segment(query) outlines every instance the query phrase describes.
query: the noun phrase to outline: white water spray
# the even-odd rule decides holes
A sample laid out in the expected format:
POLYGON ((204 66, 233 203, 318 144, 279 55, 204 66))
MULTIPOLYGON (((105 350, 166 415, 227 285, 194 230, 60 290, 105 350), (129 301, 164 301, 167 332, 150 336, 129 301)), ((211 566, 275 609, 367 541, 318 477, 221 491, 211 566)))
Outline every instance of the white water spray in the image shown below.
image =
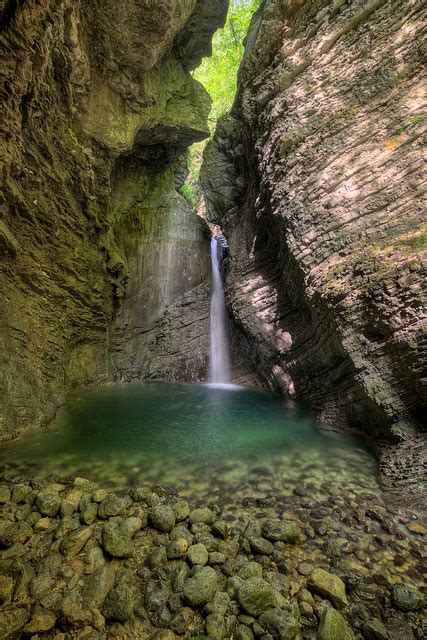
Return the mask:
POLYGON ((226 242, 223 236, 213 236, 211 242, 212 280, 212 292, 210 310, 210 369, 209 374, 210 382, 217 384, 230 382, 230 366, 229 343, 227 315, 225 303, 223 284, 220 267, 220 256, 221 246, 219 241, 219 237, 223 238, 226 247, 226 242))

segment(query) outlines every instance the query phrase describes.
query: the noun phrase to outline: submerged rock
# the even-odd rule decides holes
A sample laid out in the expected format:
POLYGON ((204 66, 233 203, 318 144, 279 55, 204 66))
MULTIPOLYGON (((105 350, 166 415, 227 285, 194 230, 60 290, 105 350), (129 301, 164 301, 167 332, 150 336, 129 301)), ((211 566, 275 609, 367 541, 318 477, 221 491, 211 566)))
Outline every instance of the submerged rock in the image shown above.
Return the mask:
POLYGON ((415 611, 421 609, 424 603, 424 598, 421 592, 415 587, 409 584, 395 584, 392 589, 392 599, 395 606, 402 611, 415 611))
POLYGON ((176 519, 173 509, 169 505, 163 504, 158 504, 153 506, 151 510, 149 515, 152 526, 162 532, 170 531, 174 528, 176 519))
POLYGON ((248 540, 251 550, 256 554, 267 555, 271 555, 274 551, 274 547, 272 543, 264 538, 257 536, 249 536, 248 540))
POLYGON ((362 627, 363 638, 366 640, 388 640, 389 636, 388 632, 386 628, 382 622, 378 618, 374 618, 364 623, 362 627))
MULTIPOLYGON (((123 499, 116 495, 112 493, 107 495, 102 501, 99 505, 98 510, 98 514, 101 519, 106 519, 112 517, 121 515, 125 512, 126 508, 126 503, 123 499)), ((82 511, 83 514, 89 508, 89 504, 82 511)))
POLYGON ((105 565, 96 569, 93 574, 88 577, 83 592, 83 598, 88 604, 90 608, 99 609, 101 608, 106 597, 113 587, 115 578, 115 572, 112 566, 106 563, 105 565))
POLYGON ((36 499, 36 503, 38 511, 43 515, 50 517, 54 517, 58 512, 60 508, 61 504, 61 498, 58 493, 47 488, 38 493, 36 499))
POLYGON ((192 565, 202 565, 202 566, 206 565, 209 559, 209 555, 206 548, 203 544, 199 543, 189 547, 187 553, 187 557, 189 561, 192 565))
POLYGON ((257 622, 269 633, 275 638, 282 640, 295 640, 299 634, 300 626, 292 615, 287 611, 280 609, 272 609, 261 614, 257 622))
POLYGON ((133 596, 131 587, 125 583, 120 583, 112 589, 106 598, 101 610, 103 615, 110 620, 125 621, 132 616, 134 604, 133 601, 133 596))
POLYGON ((34 614, 29 622, 25 626, 23 630, 25 634, 31 634, 44 633, 51 630, 55 626, 56 622, 56 616, 50 613, 46 612, 39 612, 34 614))
POLYGON ((238 590, 238 600, 240 604, 247 613, 254 616, 258 616, 269 609, 282 607, 285 603, 283 596, 278 592, 267 582, 261 578, 256 577, 252 577, 245 580, 238 590))
POLYGON ((9 547, 15 544, 24 544, 31 537, 33 533, 32 529, 27 522, 23 521, 21 522, 16 522, 6 527, 0 534, 0 540, 1 544, 9 547))
POLYGON ((202 523, 210 525, 214 523, 217 518, 217 514, 209 508, 205 507, 206 508, 199 508, 194 510, 189 513, 189 519, 190 523, 202 523))
POLYGON ((192 577, 187 579, 184 584, 183 593, 185 598, 192 607, 198 607, 204 605, 212 599, 217 589, 218 583, 218 578, 215 570, 210 567, 203 567, 192 577))
POLYGON ((102 545, 105 551, 114 557, 123 558, 129 557, 133 554, 134 548, 132 541, 132 532, 126 525, 124 520, 119 517, 114 517, 104 524, 102 532, 102 545))
POLYGON ((344 582, 337 576, 317 567, 312 573, 309 579, 309 587, 328 599, 338 608, 345 608, 348 604, 344 582))
POLYGON ((0 613, 0 630, 2 634, 1 638, 5 640, 10 640, 20 637, 20 633, 23 629, 28 619, 29 614, 25 608, 15 608, 0 613))
POLYGON ((355 640, 355 636, 351 628, 343 616, 337 611, 331 607, 327 607, 323 612, 319 629, 319 640, 355 640))
POLYGON ((93 528, 83 526, 69 534, 65 537, 61 543, 60 548, 61 552, 67 557, 70 558, 75 556, 80 553, 84 546, 93 534, 93 528))
POLYGON ((296 524, 270 520, 262 524, 262 533, 265 538, 274 541, 280 541, 290 543, 295 543, 299 541, 303 535, 301 530, 296 524))
POLYGON ((6 485, 0 485, 0 505, 1 505, 5 504, 11 500, 11 496, 12 494, 10 488, 6 485))

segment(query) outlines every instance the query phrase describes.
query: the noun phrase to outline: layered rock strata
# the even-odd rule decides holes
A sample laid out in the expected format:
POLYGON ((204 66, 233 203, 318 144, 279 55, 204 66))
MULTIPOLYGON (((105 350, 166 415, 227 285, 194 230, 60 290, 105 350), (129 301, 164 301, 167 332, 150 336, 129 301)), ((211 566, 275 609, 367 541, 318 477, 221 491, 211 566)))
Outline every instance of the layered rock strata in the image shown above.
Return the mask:
POLYGON ((210 50, 211 35, 225 20, 227 1, 177 0, 124 2, 100 0, 91 3, 45 0, 35 3, 2 3, 3 84, 4 92, 2 151, 4 155, 2 217, 0 224, 1 312, 0 327, 0 435, 7 436, 50 420, 69 389, 109 380, 142 378, 151 375, 178 376, 190 379, 201 375, 204 364, 201 356, 193 358, 191 341, 207 330, 206 291, 201 285, 208 266, 202 255, 203 238, 199 224, 177 192, 174 172, 180 170, 180 156, 187 146, 208 136, 207 120, 210 98, 189 73, 210 50), (169 267, 187 275, 166 294, 163 290, 166 259, 169 267), (108 329, 121 310, 127 286, 130 292, 117 331, 108 329), (140 274, 151 291, 134 295, 140 274), (173 216, 180 220, 177 232, 171 234, 168 225, 173 216), (122 337, 124 325, 132 326, 129 337, 122 337), (148 347, 141 346, 149 332, 148 347), (117 351, 120 340, 123 348, 119 358, 117 351), (145 241, 138 236, 147 230, 145 241), (144 308, 132 308, 132 301, 144 308))
MULTIPOLYGON (((230 241, 230 266, 226 293, 231 314, 239 330, 242 347, 271 386, 309 400, 325 424, 354 426, 378 442, 384 439, 402 441, 407 452, 420 427, 425 403, 422 371, 425 364, 425 328, 423 279, 425 275, 425 200, 422 176, 422 143, 425 126, 425 104, 423 98, 423 2, 404 2, 323 0, 310 3, 268 0, 253 21, 240 74, 238 95, 231 115, 220 122, 214 141, 206 151, 202 178, 210 221, 222 224, 230 241)), ((398 475, 404 480, 412 471, 406 467, 398 475)), ((414 467, 420 472, 422 463, 419 457, 414 467)))

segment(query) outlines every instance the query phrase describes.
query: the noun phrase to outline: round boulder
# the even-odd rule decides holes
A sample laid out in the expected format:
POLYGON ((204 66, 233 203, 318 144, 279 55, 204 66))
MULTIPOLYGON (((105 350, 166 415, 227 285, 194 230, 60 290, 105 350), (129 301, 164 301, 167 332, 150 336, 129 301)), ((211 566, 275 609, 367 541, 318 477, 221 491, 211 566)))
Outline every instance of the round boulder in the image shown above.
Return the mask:
POLYGON ((150 512, 150 520, 154 528, 160 531, 165 532, 172 530, 175 525, 175 515, 171 507, 165 504, 158 504, 153 506, 150 512))
POLYGON ((268 610, 274 608, 279 608, 285 605, 285 599, 267 582, 261 578, 255 577, 251 577, 244 581, 238 592, 238 600, 241 606, 248 614, 256 617, 268 610))

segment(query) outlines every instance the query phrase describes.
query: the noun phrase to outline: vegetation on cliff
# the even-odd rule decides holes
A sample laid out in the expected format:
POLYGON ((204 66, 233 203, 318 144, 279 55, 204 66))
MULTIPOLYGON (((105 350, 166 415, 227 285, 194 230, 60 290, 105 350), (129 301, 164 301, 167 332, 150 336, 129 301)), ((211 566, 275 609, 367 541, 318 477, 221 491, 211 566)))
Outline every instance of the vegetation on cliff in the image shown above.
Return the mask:
MULTIPOLYGON (((209 120, 209 126, 213 136, 218 119, 230 111, 237 91, 237 72, 243 56, 245 40, 253 14, 262 5, 262 0, 231 0, 226 23, 223 29, 218 30, 213 37, 212 46, 212 56, 204 58, 202 63, 194 73, 194 77, 206 88, 212 99, 212 108, 209 120)), ((206 141, 192 145, 189 152, 189 175, 186 183, 181 189, 182 193, 189 200, 192 205, 196 206, 200 196, 198 182, 201 164, 206 141)))

